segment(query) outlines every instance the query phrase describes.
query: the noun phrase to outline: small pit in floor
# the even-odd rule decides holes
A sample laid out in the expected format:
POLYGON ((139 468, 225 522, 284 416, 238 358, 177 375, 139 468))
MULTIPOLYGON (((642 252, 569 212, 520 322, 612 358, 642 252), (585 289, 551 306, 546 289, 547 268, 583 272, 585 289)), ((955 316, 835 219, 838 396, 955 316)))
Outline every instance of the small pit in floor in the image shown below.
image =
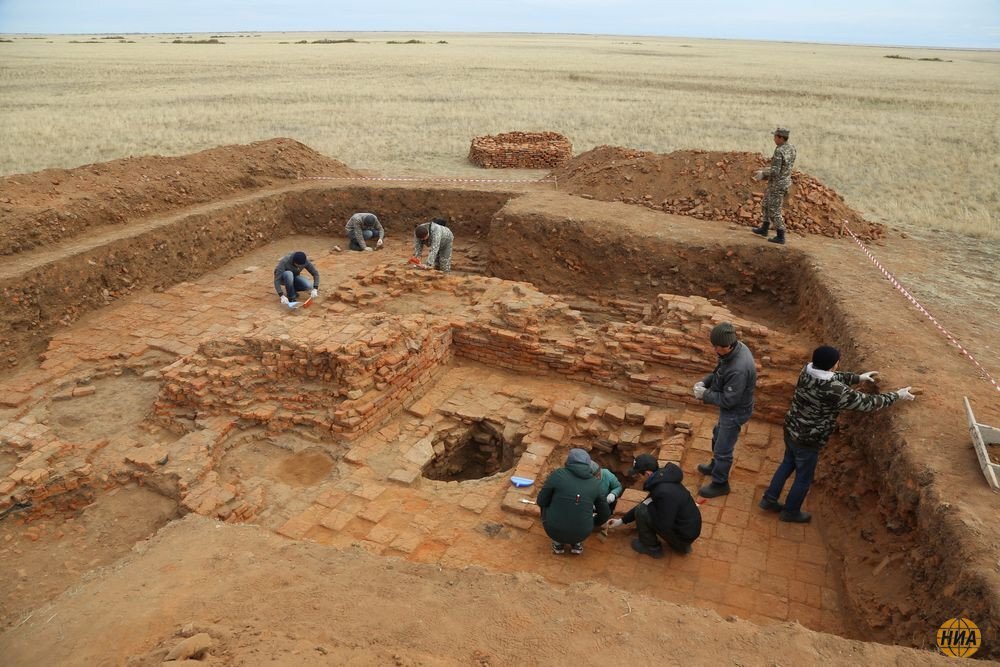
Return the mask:
POLYGON ((464 481, 488 477, 511 469, 515 461, 515 446, 504 439, 502 433, 494 426, 484 421, 480 421, 468 426, 438 432, 433 445, 435 456, 424 469, 423 477, 438 481, 464 481))

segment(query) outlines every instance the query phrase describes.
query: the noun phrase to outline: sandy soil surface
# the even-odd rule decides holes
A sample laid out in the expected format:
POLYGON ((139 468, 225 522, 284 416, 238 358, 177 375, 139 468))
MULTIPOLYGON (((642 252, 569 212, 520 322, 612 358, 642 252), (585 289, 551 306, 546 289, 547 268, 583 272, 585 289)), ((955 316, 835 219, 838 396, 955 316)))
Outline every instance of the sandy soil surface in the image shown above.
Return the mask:
POLYGON ((21 626, 0 636, 0 651, 9 665, 160 665, 168 653, 188 638, 205 633, 207 648, 195 664, 216 665, 422 665, 599 664, 609 662, 676 665, 947 664, 947 659, 930 653, 853 641, 810 632, 793 623, 761 628, 749 622, 691 609, 596 583, 582 582, 556 589, 535 575, 496 575, 475 567, 452 569, 373 556, 360 549, 334 550, 318 545, 284 540, 256 527, 237 527, 191 516, 166 527, 112 567, 101 568, 74 589, 38 609, 21 626))

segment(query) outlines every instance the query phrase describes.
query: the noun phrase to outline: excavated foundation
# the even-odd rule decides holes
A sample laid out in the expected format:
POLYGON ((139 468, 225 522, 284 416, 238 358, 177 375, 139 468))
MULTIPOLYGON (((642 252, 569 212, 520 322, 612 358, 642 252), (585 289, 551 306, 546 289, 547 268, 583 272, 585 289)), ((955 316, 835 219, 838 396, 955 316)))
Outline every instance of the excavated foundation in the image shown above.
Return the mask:
MULTIPOLYGON (((926 647, 945 610, 957 604, 988 626, 989 610, 977 601, 977 581, 942 563, 941 529, 927 522, 925 501, 889 415, 876 413, 834 440, 809 503, 815 525, 785 525, 755 506, 783 451, 781 421, 799 371, 817 341, 850 340, 851 330, 809 258, 791 248, 779 254, 752 242, 728 245, 646 231, 621 221, 622 205, 594 203, 593 219, 567 219, 549 210, 558 193, 523 196, 493 191, 316 186, 213 209, 139 230, 19 275, 0 276, 25 294, 1 325, 12 357, 42 349, 41 370, 11 376, 2 387, 1 509, 28 498, 40 508, 67 494, 140 482, 175 500, 183 510, 234 522, 257 522, 285 536, 451 566, 475 564, 503 571, 530 570, 558 583, 593 579, 764 623, 788 621, 847 636, 926 647), (625 471, 640 452, 679 464, 693 493, 702 482, 695 466, 709 459, 715 412, 693 399, 689 387, 715 365, 707 334, 720 321, 732 321, 759 363, 758 408, 739 440, 731 494, 700 505, 706 528, 692 555, 654 561, 631 552, 628 534, 596 535, 574 562, 553 560, 531 499, 572 447, 583 447, 629 486, 625 471), (326 251, 309 251, 324 277, 322 297, 310 310, 281 311, 272 297, 270 266, 255 266, 223 279, 199 283, 192 267, 214 267, 270 243, 280 256, 283 238, 295 233, 328 235, 326 251), (422 272, 405 265, 411 225, 437 215, 448 216, 457 240, 454 274, 422 272), (355 210, 378 210, 392 241, 382 254, 339 253, 343 221, 355 210), (889 543, 911 544, 915 557, 880 564, 884 587, 842 566, 845 549, 880 560, 889 543), (103 424, 85 426, 88 400, 94 409, 118 408, 103 424), (54 328, 118 300, 69 329, 54 328), (511 486, 511 475, 535 481, 527 489, 511 486)), ((632 487, 617 505, 620 514, 644 497, 632 487)), ((30 526, 31 512, 17 515, 30 526)))

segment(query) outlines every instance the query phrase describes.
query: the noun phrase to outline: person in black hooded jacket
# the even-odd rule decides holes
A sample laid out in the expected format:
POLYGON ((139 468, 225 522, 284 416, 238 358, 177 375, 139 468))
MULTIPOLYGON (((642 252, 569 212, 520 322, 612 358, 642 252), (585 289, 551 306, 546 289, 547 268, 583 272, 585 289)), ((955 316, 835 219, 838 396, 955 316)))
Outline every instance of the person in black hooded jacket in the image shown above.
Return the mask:
POLYGON ((638 536, 631 545, 635 551, 662 559, 664 551, 658 537, 662 537, 675 552, 682 554, 691 553, 692 543, 700 536, 702 523, 700 511, 690 493, 682 484, 683 472, 676 464, 669 463, 661 469, 653 455, 643 454, 635 458, 629 476, 638 474, 643 482, 643 489, 649 492, 647 498, 619 519, 613 520, 607 525, 611 528, 636 521, 638 536))

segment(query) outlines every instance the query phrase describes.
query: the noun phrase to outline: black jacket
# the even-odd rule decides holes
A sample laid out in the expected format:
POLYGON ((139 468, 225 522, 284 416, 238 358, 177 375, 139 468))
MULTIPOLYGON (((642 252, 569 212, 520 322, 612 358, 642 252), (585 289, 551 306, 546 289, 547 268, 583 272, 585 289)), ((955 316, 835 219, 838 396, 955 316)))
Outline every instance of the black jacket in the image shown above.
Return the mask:
MULTIPOLYGON (((648 492, 650 501, 649 507, 657 533, 664 536, 673 535, 687 542, 692 542, 700 536, 702 522, 700 511, 690 493, 681 483, 683 479, 683 472, 676 464, 668 463, 667 465, 654 472, 642 487, 648 492)), ((634 508, 623 516, 623 523, 634 522, 634 508)))

